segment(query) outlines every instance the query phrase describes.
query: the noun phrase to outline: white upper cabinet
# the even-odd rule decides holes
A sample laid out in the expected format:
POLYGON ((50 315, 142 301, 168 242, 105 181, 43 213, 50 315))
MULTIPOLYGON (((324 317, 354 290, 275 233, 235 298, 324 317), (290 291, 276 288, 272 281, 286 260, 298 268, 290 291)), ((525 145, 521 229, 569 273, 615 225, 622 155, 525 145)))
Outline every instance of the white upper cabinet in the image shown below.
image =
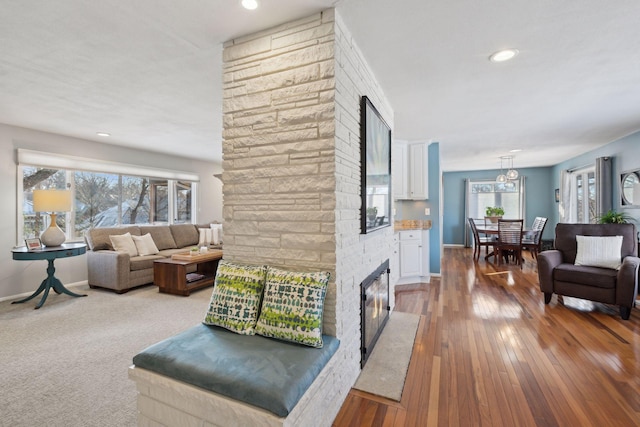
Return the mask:
POLYGON ((423 200, 428 199, 428 147, 427 143, 412 143, 410 144, 394 143, 392 153, 392 166, 393 192, 395 200, 423 200))

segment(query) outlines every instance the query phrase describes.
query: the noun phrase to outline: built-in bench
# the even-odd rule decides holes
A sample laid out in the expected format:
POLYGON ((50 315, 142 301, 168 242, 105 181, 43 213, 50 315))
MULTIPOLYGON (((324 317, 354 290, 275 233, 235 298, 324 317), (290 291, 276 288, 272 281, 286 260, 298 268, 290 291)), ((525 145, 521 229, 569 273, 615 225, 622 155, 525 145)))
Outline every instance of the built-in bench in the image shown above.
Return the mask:
POLYGON ((316 410, 305 411, 310 405, 317 406, 323 402, 314 401, 314 394, 329 378, 324 374, 335 361, 332 357, 339 347, 339 339, 323 334, 323 348, 313 348, 255 335, 239 335, 222 328, 202 324, 151 346, 135 356, 129 372, 130 378, 136 381, 139 394, 138 399, 139 425, 151 425, 184 426, 189 425, 234 426, 284 426, 315 425, 316 410))

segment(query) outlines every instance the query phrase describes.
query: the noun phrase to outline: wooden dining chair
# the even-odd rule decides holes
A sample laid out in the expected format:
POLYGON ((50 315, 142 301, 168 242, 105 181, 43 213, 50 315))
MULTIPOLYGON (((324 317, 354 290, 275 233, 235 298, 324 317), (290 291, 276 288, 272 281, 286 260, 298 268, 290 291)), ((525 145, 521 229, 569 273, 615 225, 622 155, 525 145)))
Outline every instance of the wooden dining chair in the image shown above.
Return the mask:
POLYGON ((513 219, 509 220, 505 219, 500 219, 498 222, 498 239, 493 246, 498 260, 498 264, 501 264, 503 257, 508 260, 508 255, 513 255, 517 264, 518 264, 522 267, 522 241, 523 219, 513 219))
POLYGON ((480 236, 480 233, 478 231, 476 221, 485 221, 482 219, 478 219, 468 218, 469 223, 471 228, 474 240, 474 252, 473 257, 474 261, 478 261, 483 245, 485 248, 485 254, 489 254, 488 248, 493 246, 496 240, 490 236, 480 236))
POLYGON ((547 222, 549 218, 540 217, 536 217, 535 219, 530 233, 523 237, 522 243, 523 249, 527 249, 530 250, 535 260, 537 260, 537 256, 540 251, 541 253, 542 245, 542 235, 547 222))

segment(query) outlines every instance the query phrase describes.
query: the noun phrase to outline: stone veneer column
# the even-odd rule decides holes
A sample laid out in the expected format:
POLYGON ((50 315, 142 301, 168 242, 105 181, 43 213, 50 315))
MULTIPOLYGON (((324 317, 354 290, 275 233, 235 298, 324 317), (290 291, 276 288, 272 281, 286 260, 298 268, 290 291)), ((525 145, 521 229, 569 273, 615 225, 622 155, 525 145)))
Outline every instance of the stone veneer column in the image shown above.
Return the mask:
POLYGON ((329 425, 359 373, 360 349, 360 282, 385 260, 392 257, 393 231, 391 227, 360 236, 359 210, 360 206, 360 97, 367 94, 392 128, 393 113, 382 91, 342 21, 332 9, 321 13, 262 32, 229 41, 224 45, 223 156, 223 180, 225 238, 224 245, 225 259, 239 262, 267 264, 291 269, 328 270, 332 276, 325 304, 324 331, 341 339, 341 345, 337 356, 342 361, 326 385, 324 413, 319 409, 318 418, 329 425))

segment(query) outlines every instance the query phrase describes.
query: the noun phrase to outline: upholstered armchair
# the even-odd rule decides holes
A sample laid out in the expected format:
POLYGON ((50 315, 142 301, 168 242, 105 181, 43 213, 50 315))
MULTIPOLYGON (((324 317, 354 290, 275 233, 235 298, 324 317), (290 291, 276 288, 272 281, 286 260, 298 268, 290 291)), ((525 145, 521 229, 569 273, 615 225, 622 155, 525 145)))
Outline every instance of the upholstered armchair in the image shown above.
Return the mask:
POLYGON ((555 249, 542 252, 538 255, 538 272, 541 290, 544 294, 545 305, 549 303, 553 293, 605 303, 619 305, 622 319, 627 320, 634 305, 638 290, 638 271, 640 260, 637 256, 638 252, 638 239, 635 224, 569 224, 559 223, 555 230, 555 249))

